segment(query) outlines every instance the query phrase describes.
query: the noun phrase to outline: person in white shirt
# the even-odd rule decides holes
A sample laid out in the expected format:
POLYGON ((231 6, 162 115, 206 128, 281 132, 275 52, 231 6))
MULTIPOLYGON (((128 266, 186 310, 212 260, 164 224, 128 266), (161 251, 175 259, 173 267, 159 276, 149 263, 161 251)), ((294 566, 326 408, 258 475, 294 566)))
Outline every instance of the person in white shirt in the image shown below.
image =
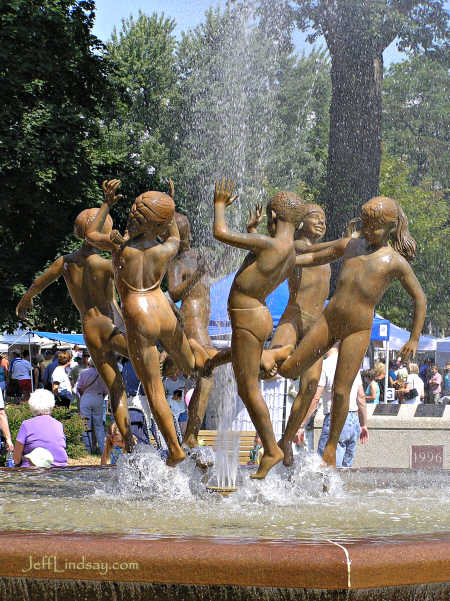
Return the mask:
MULTIPOLYGON (((363 445, 369 438, 367 423, 367 416, 365 395, 359 371, 352 385, 350 394, 349 411, 337 445, 336 462, 336 467, 351 467, 355 455, 358 438, 363 445)), ((337 365, 339 344, 335 344, 328 352, 322 366, 321 374, 316 393, 312 401, 309 409, 297 434, 298 439, 304 438, 303 428, 314 411, 321 397, 324 415, 325 415, 318 447, 318 453, 322 456, 328 439, 330 428, 330 415, 333 393, 333 385, 337 365)))
POLYGON ((58 353, 58 365, 53 372, 51 377, 52 381, 52 390, 56 400, 55 406, 64 406, 68 409, 73 399, 72 388, 72 384, 67 371, 69 369, 71 358, 71 353, 66 351, 62 351, 58 353))
POLYGON ((407 404, 416 404, 424 401, 424 384, 419 375, 419 368, 417 364, 410 362, 408 365, 408 373, 405 385, 403 389, 399 390, 404 403, 407 404), (416 394, 410 398, 411 391, 416 391, 416 394))

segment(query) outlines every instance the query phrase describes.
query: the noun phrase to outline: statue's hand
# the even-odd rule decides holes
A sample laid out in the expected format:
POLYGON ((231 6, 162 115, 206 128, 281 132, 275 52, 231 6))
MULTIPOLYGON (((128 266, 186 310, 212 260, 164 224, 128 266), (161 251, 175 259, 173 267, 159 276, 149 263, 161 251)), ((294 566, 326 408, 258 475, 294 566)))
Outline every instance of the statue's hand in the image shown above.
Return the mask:
POLYGON ((357 223, 361 221, 361 219, 359 218, 353 218, 348 224, 345 231, 345 237, 359 238, 360 233, 357 230, 357 223))
POLYGON ((221 182, 217 181, 215 185, 214 202, 216 204, 223 204, 227 207, 230 205, 238 198, 239 194, 235 194, 233 197, 234 186, 235 188, 235 183, 230 180, 223 178, 221 182))
POLYGON ((254 232, 261 221, 263 216, 263 208, 261 203, 256 203, 254 211, 250 209, 249 218, 247 224, 247 232, 254 232))
POLYGON ((25 294, 19 302, 16 308, 16 315, 20 318, 24 319, 29 311, 33 308, 33 303, 32 298, 28 297, 25 294))
POLYGON ((402 358, 403 361, 407 362, 412 356, 412 359, 415 355, 417 351, 418 345, 418 340, 412 339, 411 339, 400 349, 399 354, 402 358))
POLYGON ((114 244, 121 245, 125 243, 128 239, 127 235, 125 237, 121 235, 121 233, 117 230, 112 230, 110 234, 110 239, 114 244))
POLYGON ((104 193, 104 201, 110 206, 112 206, 120 199, 124 196, 120 194, 116 195, 115 193, 116 189, 120 186, 120 180, 116 179, 111 180, 104 180, 102 184, 102 188, 104 193))
POLYGON ((173 180, 169 178, 168 180, 169 188, 169 194, 172 198, 173 200, 175 191, 174 184, 173 180))

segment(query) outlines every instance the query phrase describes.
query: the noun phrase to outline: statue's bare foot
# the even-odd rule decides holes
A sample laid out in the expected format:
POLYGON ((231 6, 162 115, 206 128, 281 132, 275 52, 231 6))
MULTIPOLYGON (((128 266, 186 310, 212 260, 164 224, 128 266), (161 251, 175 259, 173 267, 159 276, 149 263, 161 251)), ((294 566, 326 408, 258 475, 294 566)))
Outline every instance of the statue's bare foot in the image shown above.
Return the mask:
POLYGON ((275 349, 269 349, 267 350, 263 350, 261 358, 261 368, 264 373, 269 374, 276 368, 275 349))
POLYGON ((272 467, 278 463, 283 460, 283 451, 277 446, 272 455, 268 455, 265 451, 262 457, 260 462, 259 467, 256 473, 250 475, 250 478, 255 479, 264 479, 272 467))
POLYGON ((289 344, 276 348, 265 350, 263 351, 261 359, 261 367, 266 379, 268 377, 273 377, 277 374, 278 370, 278 365, 289 357, 292 353, 294 349, 294 346, 289 344))
POLYGON ((288 467, 293 465, 294 459, 292 447, 292 442, 288 440, 284 440, 284 438, 282 438, 278 441, 278 445, 283 452, 284 456, 283 460, 283 464, 288 467))
POLYGON ((287 359, 292 353, 294 349, 294 345, 289 344, 273 349, 271 350, 273 350, 275 362, 278 363, 283 361, 287 359))
POLYGON ((213 348, 206 348, 201 345, 194 339, 190 338, 189 343, 195 358, 195 369, 202 369, 207 361, 213 358, 219 351, 213 348))
POLYGON ((327 444, 325 448, 324 452, 322 456, 322 463, 321 465, 325 467, 336 467, 336 448, 334 448, 327 444))
POLYGON ((166 466, 167 465, 171 467, 174 467, 181 462, 186 458, 186 456, 184 452, 180 447, 180 449, 173 452, 169 452, 166 462, 166 466))
POLYGON ((192 434, 188 436, 183 440, 183 445, 188 447, 192 449, 197 447, 199 446, 197 437, 193 434, 192 434))

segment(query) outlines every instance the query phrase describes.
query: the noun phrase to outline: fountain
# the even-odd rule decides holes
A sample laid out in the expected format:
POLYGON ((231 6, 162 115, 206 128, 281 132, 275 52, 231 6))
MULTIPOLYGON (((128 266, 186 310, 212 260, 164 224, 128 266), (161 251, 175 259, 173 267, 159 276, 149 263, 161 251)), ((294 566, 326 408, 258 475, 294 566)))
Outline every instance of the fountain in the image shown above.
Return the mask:
POLYGON ((239 490, 228 498, 206 493, 202 474, 189 459, 175 469, 165 466, 153 448, 139 446, 133 455, 120 457, 117 467, 0 471, 3 528, 0 570, 3 598, 104 599, 108 598, 159 599, 444 599, 448 586, 448 559, 450 522, 447 509, 449 488, 447 471, 426 472, 403 470, 342 470, 329 476, 330 492, 324 495, 318 457, 311 456, 289 468, 278 466, 265 482, 250 480, 244 468, 238 475, 239 490))

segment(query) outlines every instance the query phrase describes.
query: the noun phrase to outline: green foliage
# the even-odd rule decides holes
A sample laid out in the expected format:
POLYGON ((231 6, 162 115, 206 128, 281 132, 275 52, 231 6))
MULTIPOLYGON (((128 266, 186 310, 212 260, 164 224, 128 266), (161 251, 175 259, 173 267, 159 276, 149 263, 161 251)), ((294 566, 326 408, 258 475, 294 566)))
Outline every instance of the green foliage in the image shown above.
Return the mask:
POLYGON ((313 42, 319 35, 325 35, 328 44, 336 44, 342 47, 357 47, 364 52, 372 52, 375 47, 378 54, 395 40, 400 50, 408 49, 414 52, 421 52, 425 49, 429 52, 443 53, 448 33, 448 14, 444 7, 444 0, 420 0, 412 2, 405 0, 375 0, 356 2, 352 0, 336 0, 332 2, 325 0, 285 0, 285 4, 293 5, 291 10, 301 30, 313 30, 308 38, 313 42), (338 29, 347 33, 339 39, 333 36, 338 29))
POLYGON ((413 184, 419 184, 424 177, 430 180, 435 187, 442 189, 449 186, 450 174, 449 146, 450 142, 448 123, 450 122, 450 103, 448 95, 449 84, 448 67, 425 55, 418 55, 402 62, 392 65, 385 76, 383 92, 383 137, 387 152, 391 155, 405 158, 411 169, 411 176, 413 184))
POLYGON ((174 20, 155 14, 148 16, 140 12, 136 21, 132 16, 122 21, 121 32, 114 31, 111 39, 106 45, 104 57, 112 66, 111 82, 117 90, 126 90, 124 95, 118 94, 115 101, 104 114, 101 126, 102 140, 102 155, 107 157, 108 170, 104 178, 113 176, 121 179, 121 192, 127 199, 114 208, 113 215, 119 226, 124 224, 129 209, 135 197, 146 190, 166 188, 165 180, 174 175, 171 153, 175 143, 177 123, 175 118, 179 101, 175 57, 174 20))
POLYGON ((292 186, 293 182, 300 180, 315 188, 323 189, 325 182, 327 159, 327 148, 329 133, 329 108, 331 96, 331 86, 328 56, 323 52, 313 51, 308 55, 286 57, 278 72, 278 85, 276 101, 277 106, 276 111, 282 123, 272 149, 268 175, 272 183, 276 183, 280 188, 292 186))
MULTIPOLYGON (((423 182, 419 187, 410 184, 410 169, 405 161, 385 155, 383 159, 380 180, 380 193, 395 198, 401 205, 408 217, 410 230, 418 245, 416 258, 411 265, 427 296, 427 313, 424 332, 440 336, 449 334, 450 303, 448 293, 450 254, 448 243, 450 232, 448 220, 448 202, 442 193, 433 189, 429 182, 423 182)), ((410 329, 412 324, 413 310, 411 299, 397 281, 386 293, 377 308, 380 313, 402 327, 410 329)))
MULTIPOLYGON (((82 434, 85 428, 84 422, 76 408, 72 408, 68 410, 64 408, 55 408, 52 413, 52 417, 61 422, 63 426, 66 439, 66 449, 67 453, 70 458, 77 458, 86 455, 86 451, 81 439, 82 434)), ((19 405, 7 405, 5 410, 7 415, 12 439, 14 443, 22 421, 33 417, 31 412, 27 403, 23 403, 19 405)))
MULTIPOLYGON (((94 154, 101 106, 108 104, 111 94, 105 63, 99 52, 101 44, 90 32, 94 16, 94 2, 78 0, 1 0, 0 23, 0 210, 2 215, 0 230, 3 251, 0 258, 0 275, 1 285, 0 324, 12 328, 15 324, 14 307, 23 288, 29 286, 37 271, 63 251, 75 217, 80 210, 98 200, 97 183, 98 173, 94 154)), ((62 285, 53 287, 44 300, 49 312, 40 314, 40 325, 45 329, 63 328, 78 321, 62 285)))

